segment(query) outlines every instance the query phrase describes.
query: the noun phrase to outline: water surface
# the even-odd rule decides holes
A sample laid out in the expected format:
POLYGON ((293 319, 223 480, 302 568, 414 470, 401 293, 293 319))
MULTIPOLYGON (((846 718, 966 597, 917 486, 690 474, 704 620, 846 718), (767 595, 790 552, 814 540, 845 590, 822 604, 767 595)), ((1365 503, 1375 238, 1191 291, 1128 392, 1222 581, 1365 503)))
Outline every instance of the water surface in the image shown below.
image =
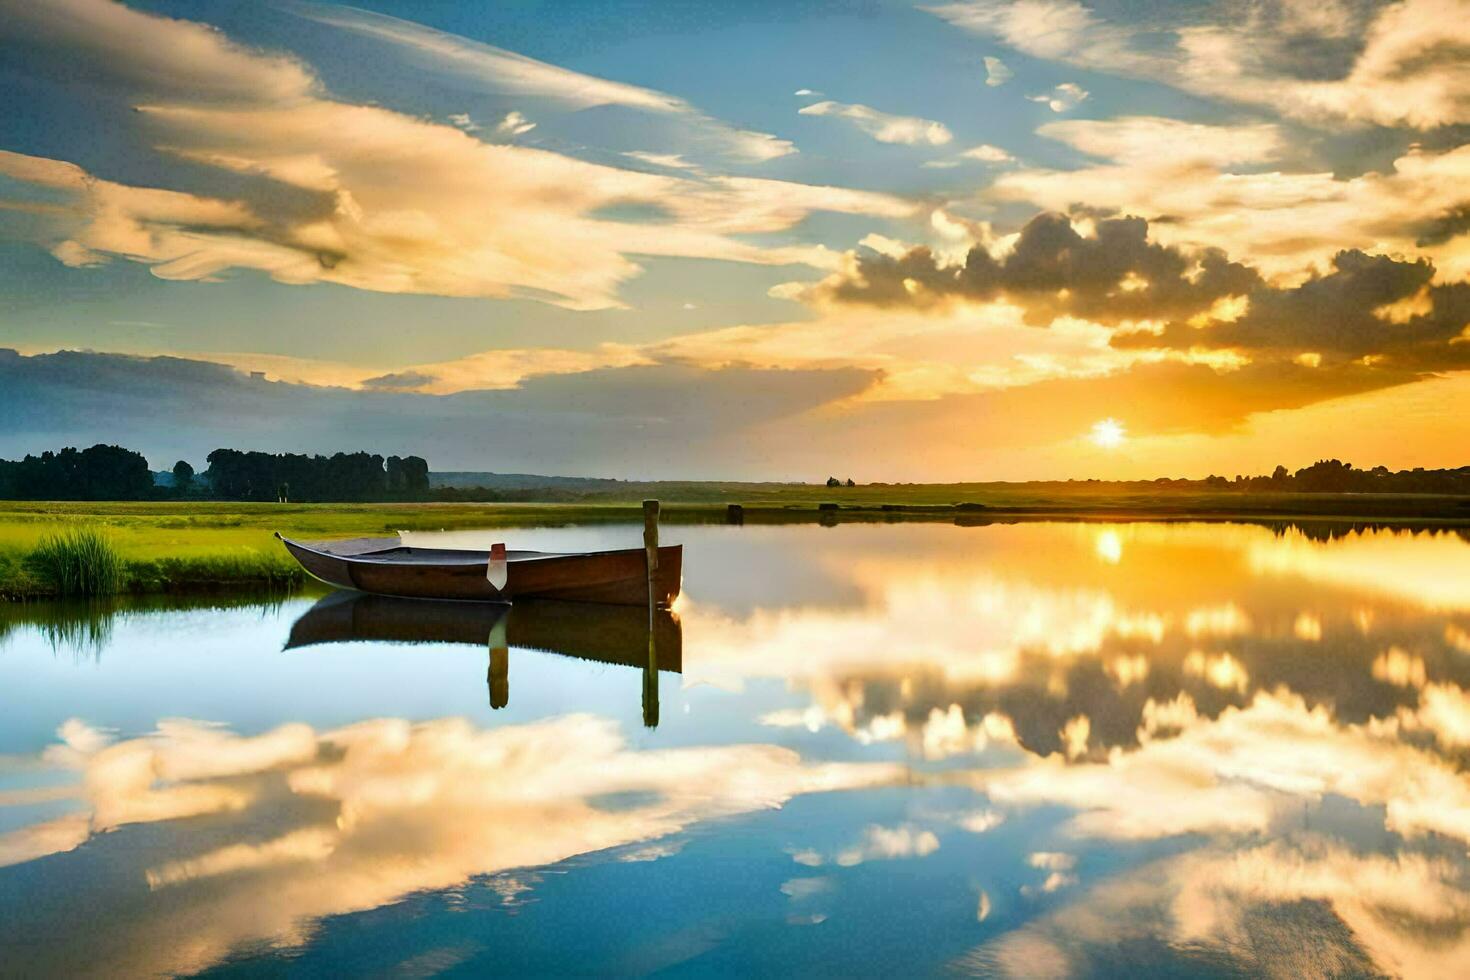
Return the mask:
MULTIPOLYGON (((1178 975, 1464 975, 1470 967, 1470 545, 1462 534, 1213 524, 1024 524, 665 527, 664 537, 686 544, 684 596, 653 633, 637 611, 558 606, 441 610, 339 596, 168 607, 0 607, 0 973, 21 975, 302 974, 1178 975)), ((450 542, 568 549, 637 543, 636 528, 444 534, 450 542)))

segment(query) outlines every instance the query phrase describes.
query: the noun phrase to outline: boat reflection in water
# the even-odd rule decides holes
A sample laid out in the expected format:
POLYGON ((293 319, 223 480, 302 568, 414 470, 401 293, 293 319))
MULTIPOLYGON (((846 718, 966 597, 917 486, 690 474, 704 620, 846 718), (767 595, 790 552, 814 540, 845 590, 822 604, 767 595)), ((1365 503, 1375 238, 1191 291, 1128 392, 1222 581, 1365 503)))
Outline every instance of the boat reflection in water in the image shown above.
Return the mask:
POLYGON ((644 672, 644 722, 649 728, 658 725, 657 671, 682 672, 682 629, 677 615, 666 609, 649 610, 640 607, 544 600, 520 600, 513 605, 462 601, 409 599, 338 590, 321 599, 293 623, 285 649, 349 642, 461 644, 488 647, 487 683, 491 709, 505 708, 509 702, 509 648, 516 647, 640 669, 644 672))

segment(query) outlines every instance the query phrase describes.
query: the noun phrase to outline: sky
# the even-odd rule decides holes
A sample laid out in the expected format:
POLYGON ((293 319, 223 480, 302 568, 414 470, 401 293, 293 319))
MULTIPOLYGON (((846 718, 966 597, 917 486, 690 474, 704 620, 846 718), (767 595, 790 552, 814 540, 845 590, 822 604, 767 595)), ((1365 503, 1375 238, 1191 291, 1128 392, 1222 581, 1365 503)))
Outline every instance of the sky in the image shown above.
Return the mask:
POLYGON ((421 453, 432 467, 644 478, 910 481, 1235 475, 1334 456, 1365 466, 1460 466, 1470 434, 1470 0, 1218 0, 1214 2, 791 0, 770 3, 540 2, 148 2, 0 0, 0 457, 107 441, 140 449, 157 468, 225 446, 276 451, 421 453))

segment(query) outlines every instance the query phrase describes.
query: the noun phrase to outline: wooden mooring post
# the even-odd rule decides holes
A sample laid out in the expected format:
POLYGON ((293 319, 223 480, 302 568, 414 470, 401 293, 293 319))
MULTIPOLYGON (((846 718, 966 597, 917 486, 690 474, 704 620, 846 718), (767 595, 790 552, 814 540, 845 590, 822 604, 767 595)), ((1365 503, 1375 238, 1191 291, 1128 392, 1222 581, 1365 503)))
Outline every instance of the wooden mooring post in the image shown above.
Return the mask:
POLYGON ((647 572, 650 633, 653 628, 657 602, 656 583, 658 564, 658 528, 660 508, 660 503, 657 499, 643 500, 644 538, 647 572))
POLYGON ((656 499, 643 500, 644 536, 648 590, 648 659, 643 674, 643 711, 645 727, 657 728, 659 717, 658 686, 658 666, 656 636, 657 596, 656 582, 658 565, 658 527, 660 504, 656 499))

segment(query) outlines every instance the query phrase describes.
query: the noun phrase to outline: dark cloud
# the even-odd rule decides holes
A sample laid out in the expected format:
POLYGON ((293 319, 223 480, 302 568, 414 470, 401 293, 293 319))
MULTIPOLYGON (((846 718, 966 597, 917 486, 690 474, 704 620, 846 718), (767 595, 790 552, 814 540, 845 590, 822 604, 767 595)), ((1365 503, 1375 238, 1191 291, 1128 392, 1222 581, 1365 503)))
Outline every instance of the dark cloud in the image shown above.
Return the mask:
POLYGON ((1261 285, 1249 293, 1249 310, 1234 322, 1218 322, 1199 328, 1175 321, 1160 336, 1145 332, 1115 335, 1113 346, 1129 348, 1203 348, 1243 350, 1255 356, 1290 355, 1305 352, 1320 353, 1327 365, 1371 355, 1393 360, 1401 366, 1429 370, 1470 364, 1468 345, 1451 343, 1470 323, 1470 284, 1430 285, 1435 269, 1427 260, 1409 262, 1347 249, 1334 256, 1331 270, 1288 289, 1261 285), (1396 321, 1374 312, 1380 308, 1406 302, 1424 307, 1396 321))
POLYGON ((1470 203, 1465 203, 1449 209, 1432 219, 1423 222, 1418 229, 1416 243, 1417 247, 1426 247, 1444 244, 1452 239, 1470 231, 1470 203))
POLYGON ((419 388, 432 382, 435 377, 416 371, 409 371, 390 373, 367 379, 361 382, 362 386, 367 388, 391 390, 419 388))
POLYGON ((1247 293, 1261 283, 1258 273, 1215 248, 1191 253, 1148 241, 1148 221, 1133 216, 1097 219, 1094 236, 1079 235, 1066 215, 1043 212, 1024 226, 1013 252, 998 260, 980 245, 970 250, 962 266, 941 266, 928 248, 918 247, 897 258, 874 253, 861 253, 857 276, 819 287, 818 295, 842 302, 890 306, 930 306, 956 298, 988 300, 1004 297, 1025 305, 1028 322, 1044 325, 1059 315, 1071 314, 1110 324, 1133 320, 1187 317, 1209 308, 1220 297, 1247 293))
POLYGON ((774 472, 766 444, 752 431, 861 393, 878 379, 874 373, 860 370, 773 370, 733 367, 713 371, 672 363, 530 378, 520 388, 439 396, 392 390, 359 391, 268 381, 217 364, 171 357, 143 357, 68 351, 30 357, 0 349, 0 458, 62 446, 111 441, 140 450, 158 465, 183 457, 197 463, 219 446, 302 452, 366 450, 424 455, 435 468, 626 476, 748 475, 774 472))
MULTIPOLYGON (((1094 217, 1095 235, 1080 235, 1065 214, 1043 213, 1024 226, 1013 251, 998 260, 982 247, 972 248, 961 266, 941 266, 928 248, 916 248, 898 257, 863 252, 855 275, 816 286, 814 296, 840 302, 924 308, 958 298, 981 300, 1004 298, 1023 305, 1027 322, 1045 326, 1061 315, 1074 315, 1112 326, 1145 320, 1168 321, 1162 334, 1142 331, 1115 334, 1112 346, 1122 349, 1226 349, 1246 352, 1254 358, 1289 357, 1308 352, 1320 354, 1327 368, 1369 355, 1391 359, 1403 370, 1432 371, 1470 366, 1470 344, 1453 343, 1470 323, 1470 283, 1432 284, 1436 272, 1429 260, 1410 261, 1348 249, 1335 254, 1330 269, 1292 287, 1275 287, 1219 249, 1192 252, 1148 242, 1148 221, 1134 217, 1094 217), (1224 297, 1247 297, 1247 313, 1233 321, 1197 321, 1224 297), (1404 303, 1402 313, 1391 317, 1374 311, 1404 303)), ((1423 234, 1441 241, 1470 226, 1470 210, 1456 209, 1423 234)))

